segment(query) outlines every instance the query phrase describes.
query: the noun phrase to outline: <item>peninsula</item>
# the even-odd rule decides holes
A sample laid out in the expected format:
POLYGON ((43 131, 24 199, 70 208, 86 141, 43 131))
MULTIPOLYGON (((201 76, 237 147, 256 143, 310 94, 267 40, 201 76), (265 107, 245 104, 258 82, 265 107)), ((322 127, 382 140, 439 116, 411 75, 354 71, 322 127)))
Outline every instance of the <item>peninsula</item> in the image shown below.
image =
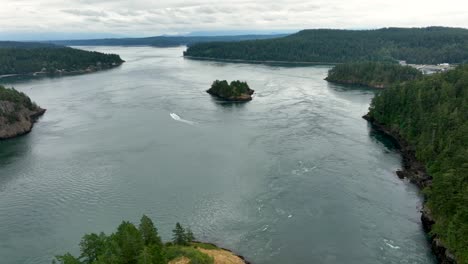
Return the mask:
POLYGON ((337 65, 329 71, 326 80, 333 83, 357 85, 365 86, 375 88, 386 88, 391 85, 418 79, 422 77, 423 74, 418 70, 409 66, 403 66, 395 63, 375 62, 356 62, 354 63, 346 63, 337 65))
POLYGON ((228 250, 220 248, 213 244, 204 243, 195 241, 195 237, 190 228, 184 228, 180 223, 176 223, 175 227, 172 231, 172 241, 164 243, 158 233, 158 230, 149 217, 143 215, 138 226, 128 221, 123 221, 118 227, 115 233, 108 235, 101 232, 100 234, 93 233, 84 235, 80 243, 81 252, 80 257, 75 257, 69 253, 57 256, 53 263, 69 264, 108 263, 121 263, 134 264, 147 263, 170 264, 186 264, 190 263, 207 264, 223 264, 227 263, 238 264, 245 264, 249 263, 240 256, 238 256, 228 250))
POLYGON ((221 81, 217 80, 213 82, 211 88, 206 92, 212 95, 227 101, 248 101, 252 100, 252 95, 254 92, 254 90, 250 89, 249 85, 245 82, 239 81, 233 81, 229 84, 226 80, 221 81))
POLYGON ((0 77, 7 77, 19 75, 34 76, 55 76, 88 73, 111 68, 119 66, 124 62, 119 55, 113 54, 108 54, 92 51, 88 51, 67 47, 41 43, 0 41, 0 77))
POLYGON ((11 138, 25 134, 31 131, 34 123, 40 116, 44 114, 46 110, 41 108, 31 101, 29 97, 23 93, 13 89, 6 88, 0 85, 0 140, 11 138))

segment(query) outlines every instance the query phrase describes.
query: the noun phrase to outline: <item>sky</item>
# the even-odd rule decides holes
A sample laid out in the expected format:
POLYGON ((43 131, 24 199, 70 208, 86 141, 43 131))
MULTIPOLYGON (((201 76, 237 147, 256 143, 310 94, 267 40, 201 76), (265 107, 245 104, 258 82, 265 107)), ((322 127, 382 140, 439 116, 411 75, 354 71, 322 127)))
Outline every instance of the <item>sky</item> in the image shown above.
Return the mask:
POLYGON ((314 28, 364 29, 394 26, 403 27, 446 26, 468 28, 468 0, 316 0, 312 1, 302 0, 258 0, 254 1, 238 0, 221 0, 215 1, 193 0, 22 0, 0 0, 0 38, 26 38, 30 36, 52 36, 56 38, 67 36, 74 38, 78 36, 110 37, 121 36, 151 36, 165 34, 183 34, 195 31, 245 31, 254 30, 268 32, 314 28))

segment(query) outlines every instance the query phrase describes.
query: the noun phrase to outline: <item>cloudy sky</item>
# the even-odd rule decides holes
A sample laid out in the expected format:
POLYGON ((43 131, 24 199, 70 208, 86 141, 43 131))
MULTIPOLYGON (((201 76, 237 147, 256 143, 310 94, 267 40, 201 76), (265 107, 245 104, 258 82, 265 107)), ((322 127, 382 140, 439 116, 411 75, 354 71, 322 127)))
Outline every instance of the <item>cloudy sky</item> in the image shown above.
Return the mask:
POLYGON ((142 36, 184 33, 194 31, 231 30, 269 30, 319 28, 375 28, 389 26, 417 27, 435 25, 462 27, 468 28, 468 0, 316 0, 312 1, 302 0, 258 0, 254 1, 232 0, 207 1, 203 0, 146 0, 0 0, 0 33, 44 33, 59 32, 97 34, 113 34, 121 36, 142 36))

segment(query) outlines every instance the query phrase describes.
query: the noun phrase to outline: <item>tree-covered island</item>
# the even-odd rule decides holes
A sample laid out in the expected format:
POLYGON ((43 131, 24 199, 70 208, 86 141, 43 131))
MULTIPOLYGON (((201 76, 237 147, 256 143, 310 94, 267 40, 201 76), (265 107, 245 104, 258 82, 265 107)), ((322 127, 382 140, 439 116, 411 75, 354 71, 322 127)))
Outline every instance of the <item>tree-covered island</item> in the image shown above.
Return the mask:
POLYGON ((206 92, 212 95, 227 101, 248 101, 252 100, 252 95, 254 92, 254 90, 250 89, 249 85, 245 82, 239 81, 233 81, 229 84, 226 80, 221 81, 217 80, 213 82, 211 88, 206 92))
POLYGON ((375 62, 355 62, 353 63, 346 63, 337 65, 329 71, 326 80, 334 83, 358 85, 366 86, 376 88, 385 88, 393 84, 414 80, 421 78, 423 74, 418 70, 409 66, 403 66, 395 63, 375 62))
POLYGON ((0 85, 0 140, 14 137, 25 134, 31 131, 34 123, 46 110, 41 108, 31 101, 31 100, 27 95, 12 88, 6 88, 0 85))
POLYGON ((92 51, 88 51, 49 44, 37 43, 15 42, 4 41, 0 43, 0 76, 5 75, 30 75, 34 76, 79 74, 93 72, 105 69, 109 69, 120 65, 124 62, 119 55, 113 54, 108 54, 92 51))
POLYGON ((223 263, 242 264, 248 263, 242 258, 227 250, 219 248, 212 244, 196 242, 194 235, 189 228, 184 228, 181 224, 177 223, 172 231, 173 235, 171 242, 164 243, 158 233, 158 230, 149 217, 143 215, 138 226, 128 221, 124 221, 120 224, 115 232, 109 235, 102 232, 98 234, 94 233, 84 235, 80 243, 80 255, 76 257, 69 253, 57 256, 52 263, 69 264, 180 264, 184 263, 201 264, 219 264, 223 263))

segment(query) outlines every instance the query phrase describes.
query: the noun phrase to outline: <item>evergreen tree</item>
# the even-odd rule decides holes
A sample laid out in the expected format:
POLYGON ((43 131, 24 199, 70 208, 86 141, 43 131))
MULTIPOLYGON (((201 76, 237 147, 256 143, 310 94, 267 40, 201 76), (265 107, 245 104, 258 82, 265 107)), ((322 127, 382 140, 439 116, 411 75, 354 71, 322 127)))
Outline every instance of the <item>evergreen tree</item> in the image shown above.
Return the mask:
POLYGON ((161 238, 159 237, 157 229, 154 225, 151 219, 145 215, 143 215, 140 221, 139 230, 143 238, 144 243, 146 246, 151 245, 163 246, 162 245, 161 238))
POLYGON ((144 242, 140 232, 132 223, 124 221, 118 228, 117 231, 113 237, 119 247, 121 264, 128 264, 135 263, 137 257, 144 246, 144 242))
POLYGON ((185 230, 181 225, 181 224, 177 222, 175 228, 172 232, 173 232, 173 243, 179 245, 187 245, 188 243, 186 236, 185 230))
POLYGON ((195 239, 194 235, 190 228, 187 228, 186 231, 186 241, 189 243, 193 242, 195 239))
POLYGON ((84 259, 84 263, 89 264, 93 263, 98 257, 100 255, 104 252, 105 248, 106 241, 106 237, 103 232, 98 235, 94 233, 90 233, 92 234, 88 234, 83 237, 80 243, 81 254, 80 259, 84 259))

